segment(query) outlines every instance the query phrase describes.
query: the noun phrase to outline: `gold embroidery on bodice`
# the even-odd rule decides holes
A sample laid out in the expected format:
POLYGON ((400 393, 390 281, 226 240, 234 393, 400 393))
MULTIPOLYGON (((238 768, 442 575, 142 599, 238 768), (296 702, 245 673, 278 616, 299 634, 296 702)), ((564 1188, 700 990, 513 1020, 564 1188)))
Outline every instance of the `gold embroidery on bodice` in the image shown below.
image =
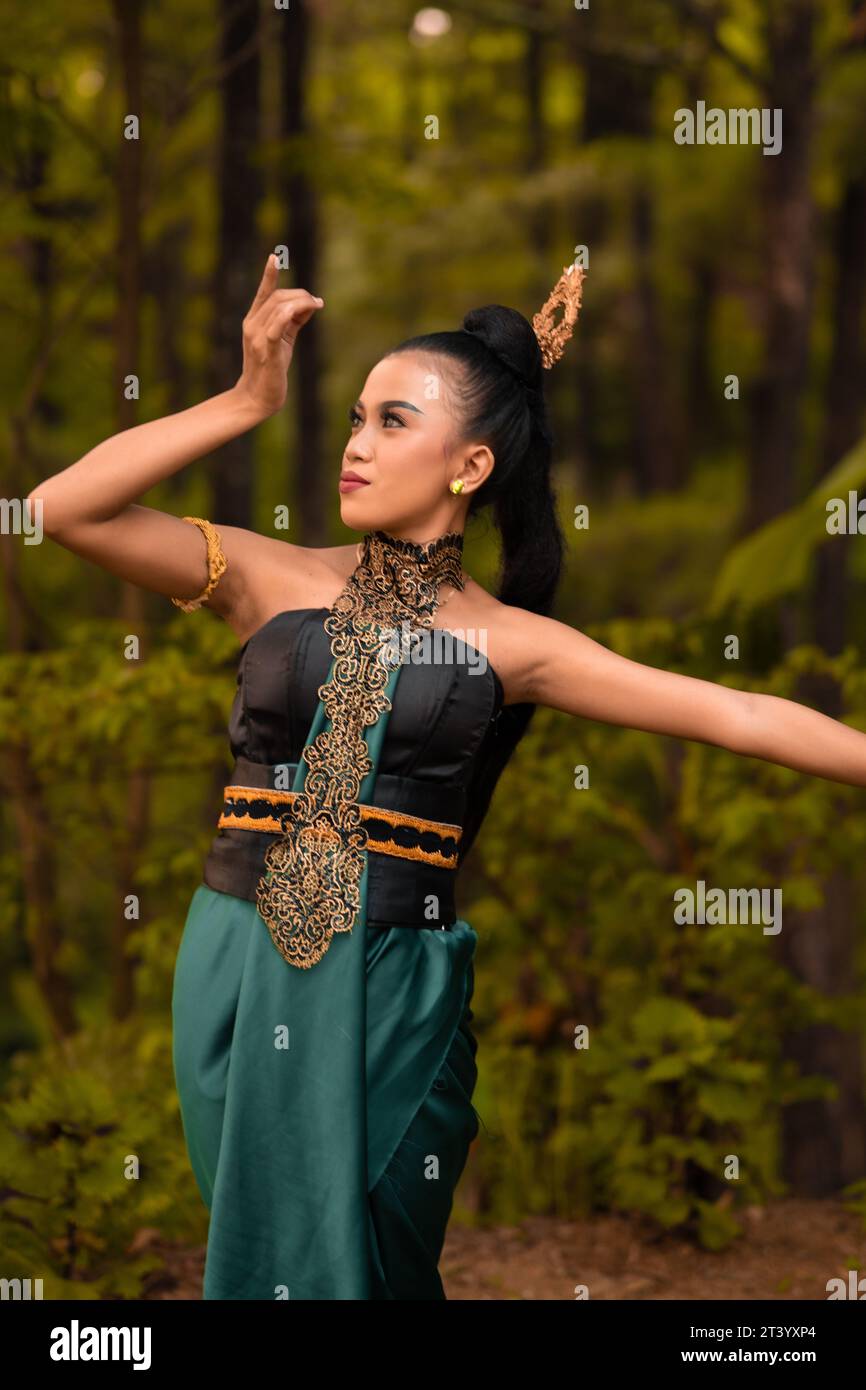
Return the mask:
POLYGON ((334 662, 331 678, 317 690, 330 723, 301 753, 307 767, 304 789, 281 819, 282 835, 265 852, 266 871, 256 889, 256 904, 281 955, 291 964, 306 969, 321 961, 335 932, 350 932, 359 910, 367 837, 358 803, 360 788, 372 765, 363 732, 392 707, 385 692, 393 666, 399 664, 394 631, 431 627, 443 582, 463 590, 463 534, 452 531, 424 545, 372 530, 363 537, 361 558, 324 622, 334 662))

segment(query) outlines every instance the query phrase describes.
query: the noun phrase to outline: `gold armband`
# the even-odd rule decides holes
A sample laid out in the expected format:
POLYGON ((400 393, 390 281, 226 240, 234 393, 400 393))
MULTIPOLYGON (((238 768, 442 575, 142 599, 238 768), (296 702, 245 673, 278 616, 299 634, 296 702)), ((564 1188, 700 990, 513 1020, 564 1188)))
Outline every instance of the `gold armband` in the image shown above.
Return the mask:
POLYGON ((220 534, 208 520, 196 517, 187 516, 182 519, 195 525, 202 531, 207 543, 208 583, 200 595, 195 600, 185 600, 172 597, 171 602, 188 614, 198 609, 210 596, 227 568, 227 561, 221 546, 220 534))

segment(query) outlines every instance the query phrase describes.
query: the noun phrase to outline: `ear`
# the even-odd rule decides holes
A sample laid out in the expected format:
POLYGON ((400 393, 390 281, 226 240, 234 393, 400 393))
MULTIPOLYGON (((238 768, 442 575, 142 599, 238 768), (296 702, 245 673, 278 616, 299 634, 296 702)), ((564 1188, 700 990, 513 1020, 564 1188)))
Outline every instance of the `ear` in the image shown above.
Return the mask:
POLYGON ((487 444, 479 444, 471 447, 464 456, 461 466, 460 475, 465 479, 466 489, 476 489, 482 485, 493 470, 495 463, 494 455, 487 444))

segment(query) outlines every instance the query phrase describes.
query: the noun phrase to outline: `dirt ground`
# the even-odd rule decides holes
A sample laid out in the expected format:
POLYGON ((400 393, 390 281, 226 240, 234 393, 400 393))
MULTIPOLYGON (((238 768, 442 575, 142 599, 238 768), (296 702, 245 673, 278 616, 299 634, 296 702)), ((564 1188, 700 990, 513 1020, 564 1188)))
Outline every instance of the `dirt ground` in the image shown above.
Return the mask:
MULTIPOLYGON (((862 1221, 835 1200, 786 1199, 764 1208, 752 1206, 745 1215, 745 1234, 739 1242, 720 1254, 703 1251, 675 1236, 650 1234, 640 1221, 621 1215, 601 1215, 578 1223, 546 1218, 530 1218, 518 1226, 481 1230, 451 1227, 439 1267, 449 1300, 573 1300, 577 1284, 587 1286, 590 1299, 685 1300, 827 1300, 827 1279, 846 1276, 851 1266, 866 1276, 866 1241, 862 1221)), ((145 1298, 201 1300, 205 1249, 173 1248, 155 1240, 147 1246, 165 1253, 165 1271, 152 1277, 145 1298)))

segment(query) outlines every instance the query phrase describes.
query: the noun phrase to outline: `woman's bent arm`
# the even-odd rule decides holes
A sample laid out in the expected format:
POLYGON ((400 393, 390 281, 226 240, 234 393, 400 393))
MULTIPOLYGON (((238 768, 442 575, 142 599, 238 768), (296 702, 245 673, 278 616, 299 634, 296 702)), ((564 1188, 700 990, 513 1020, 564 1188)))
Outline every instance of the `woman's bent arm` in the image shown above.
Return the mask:
MULTIPOLYGON (((130 501, 195 459, 256 424, 263 416, 235 387, 185 411, 125 430, 102 442, 73 465, 36 487, 29 495, 30 506, 41 499, 43 532, 67 549, 134 584, 169 597, 192 599, 202 592, 208 579, 206 542, 199 529, 180 518, 130 501)), ((261 559, 264 539, 237 527, 219 527, 228 569, 207 603, 223 617, 238 614, 247 596, 247 579, 261 559)))
POLYGON ((42 526, 45 533, 59 540, 80 524, 107 521, 154 486, 193 461, 257 425, 265 417, 244 390, 234 387, 183 411, 121 431, 100 443, 76 462, 34 488, 29 499, 42 498, 42 526))
MULTIPOLYGON (((270 255, 254 300, 243 322, 243 371, 235 386, 189 409, 112 435, 66 469, 35 487, 28 497, 42 531, 67 548, 130 582, 173 598, 194 599, 202 592, 208 579, 207 548, 202 531, 177 517, 133 503, 135 499, 186 465, 257 425, 281 408, 286 396, 286 376, 299 330, 323 303, 302 289, 278 289, 277 259, 270 255)), ((256 620, 257 604, 250 580, 272 567, 285 574, 286 554, 300 550, 239 528, 221 525, 220 535, 228 569, 211 594, 210 605, 235 626, 245 630, 256 620)))

